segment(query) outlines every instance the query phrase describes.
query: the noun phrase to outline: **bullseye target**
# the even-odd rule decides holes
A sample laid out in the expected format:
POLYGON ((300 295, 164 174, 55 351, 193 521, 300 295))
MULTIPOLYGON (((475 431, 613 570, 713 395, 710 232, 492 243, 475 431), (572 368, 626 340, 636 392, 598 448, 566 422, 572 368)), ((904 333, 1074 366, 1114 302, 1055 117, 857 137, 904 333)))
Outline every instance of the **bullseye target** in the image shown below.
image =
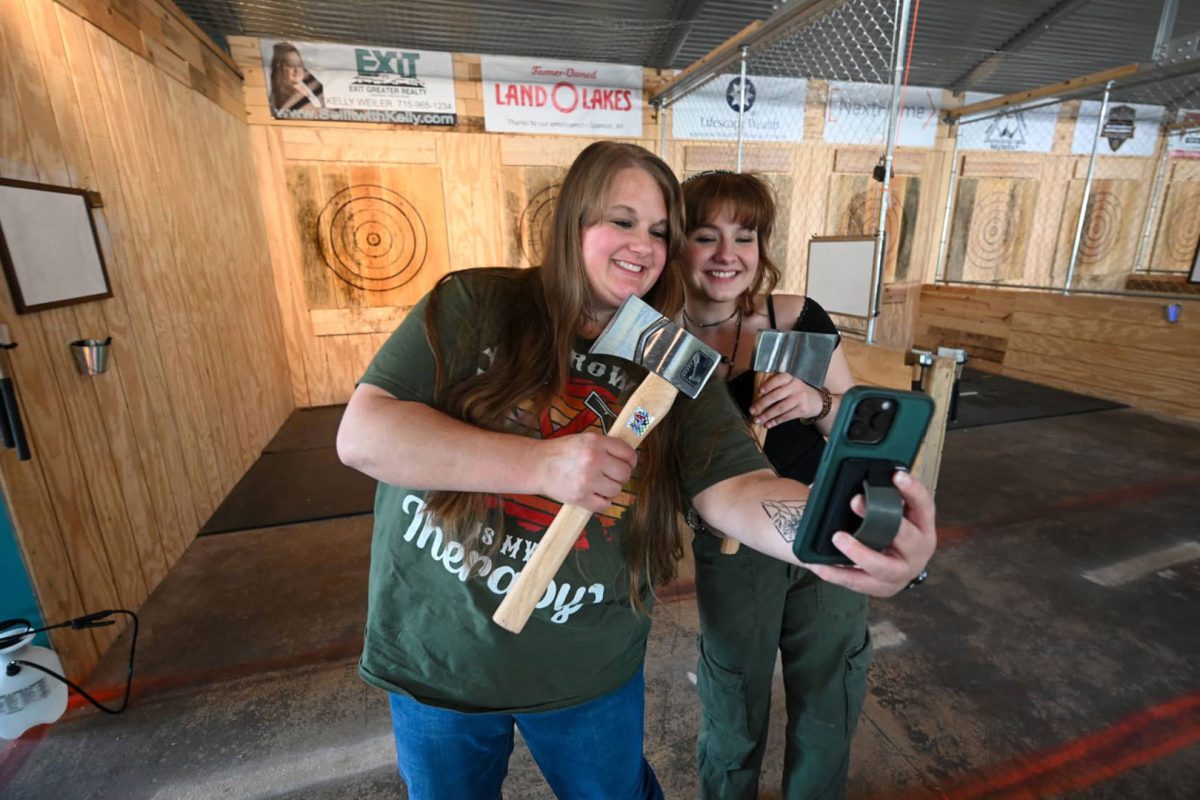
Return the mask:
POLYGON ((1109 191, 1099 191, 1092 196, 1085 222, 1082 240, 1080 244, 1080 258, 1083 263, 1096 263, 1106 258, 1113 249, 1120 235, 1123 218, 1123 206, 1120 198, 1116 193, 1109 191))
POLYGON ((1014 211, 1009 192, 994 191, 981 196, 976 196, 972 212, 971 225, 968 243, 968 256, 972 265, 986 271, 995 272, 1010 263, 1020 224, 1019 216, 1014 211))
POLYGON ((322 258, 329 269, 343 281, 364 291, 385 292, 405 285, 418 275, 425 263, 428 253, 428 235, 423 217, 412 204, 397 192, 378 185, 356 184, 338 192, 325 205, 318 218, 317 227, 322 258))
POLYGON ((1172 264, 1189 264, 1196 250, 1197 242, 1200 238, 1200 189, 1195 189, 1178 198, 1174 205, 1173 212, 1167 221, 1167 231, 1166 242, 1167 254, 1172 264))
POLYGON ((546 187, 535 193, 530 199, 522 213, 518 225, 518 238, 521 254, 532 266, 541 264, 545 255, 545 249, 561 184, 555 184, 546 187))
MULTIPOLYGON (((877 192, 855 192, 844 212, 840 228, 840 234, 850 236, 874 235, 878 229, 881 196, 877 192)), ((886 242, 888 263, 894 260, 899 247, 902 216, 902 207, 894 202, 889 205, 886 217, 886 230, 888 234, 886 242)))

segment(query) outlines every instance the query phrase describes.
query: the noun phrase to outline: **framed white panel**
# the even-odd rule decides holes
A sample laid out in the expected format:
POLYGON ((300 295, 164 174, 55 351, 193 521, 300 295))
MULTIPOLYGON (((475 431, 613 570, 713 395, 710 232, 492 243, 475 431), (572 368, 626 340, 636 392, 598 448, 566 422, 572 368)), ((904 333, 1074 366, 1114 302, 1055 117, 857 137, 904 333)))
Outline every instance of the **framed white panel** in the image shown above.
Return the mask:
POLYGON ((111 290, 89 205, 87 191, 25 182, 0 179, 0 257, 17 313, 27 313, 111 296, 111 290))
POLYGON ((1194 257, 1191 271, 1189 277, 1189 282, 1200 284, 1200 243, 1198 243, 1196 253, 1194 257))
POLYGON ((810 240, 807 269, 806 295, 817 301, 828 313, 863 318, 872 317, 871 292, 874 279, 874 264, 876 241, 874 236, 859 237, 814 237, 810 240))

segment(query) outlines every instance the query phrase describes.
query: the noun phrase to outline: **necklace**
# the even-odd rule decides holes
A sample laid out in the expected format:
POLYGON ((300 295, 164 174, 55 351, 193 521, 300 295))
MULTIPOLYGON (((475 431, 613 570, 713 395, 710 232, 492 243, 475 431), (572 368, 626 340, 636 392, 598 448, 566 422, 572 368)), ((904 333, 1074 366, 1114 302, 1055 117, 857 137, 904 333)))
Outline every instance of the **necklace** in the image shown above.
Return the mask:
POLYGON ((735 312, 737 318, 735 336, 733 345, 730 356, 721 355, 721 361, 729 367, 731 374, 738 350, 742 328, 743 317, 740 306, 735 312))
POLYGON ((740 309, 735 307, 734 311, 727 317, 718 321, 705 323, 699 322, 691 318, 684 309, 682 313, 685 320, 690 324, 698 328, 705 329, 720 326, 739 315, 739 323, 740 321, 740 309))

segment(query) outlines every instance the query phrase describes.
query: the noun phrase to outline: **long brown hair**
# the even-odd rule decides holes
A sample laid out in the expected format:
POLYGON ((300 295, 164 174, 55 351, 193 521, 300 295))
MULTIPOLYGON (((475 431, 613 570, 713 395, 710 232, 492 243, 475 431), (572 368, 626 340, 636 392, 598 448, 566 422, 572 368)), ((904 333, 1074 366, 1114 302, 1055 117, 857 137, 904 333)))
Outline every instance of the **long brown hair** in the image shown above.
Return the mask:
MULTIPOLYGON (((514 407, 528 402, 538 415, 567 387, 573 343, 588 323, 593 321, 592 292, 585 270, 581 245, 583 229, 598 222, 607 204, 614 179, 622 169, 637 168, 648 174, 660 188, 668 212, 666 265, 657 282, 643 299, 666 317, 675 318, 682 307, 684 292, 681 271, 684 254, 683 202, 680 187, 670 168, 652 153, 636 145, 601 140, 586 147, 569 168, 556 203, 545 259, 540 267, 522 271, 496 271, 483 280, 482 297, 492 296, 496 302, 479 303, 479 311, 486 316, 497 347, 489 370, 449 383, 447 364, 436 326, 440 294, 453 275, 443 278, 430 297, 424 325, 438 364, 437 403, 443 412, 485 429, 501 430, 514 407)), ((643 608, 639 587, 643 573, 656 583, 670 581, 683 550, 677 519, 683 503, 679 480, 677 415, 668 415, 641 446, 638 499, 626 513, 633 514, 621 539, 634 607, 643 608)), ((502 524, 502 505, 499 497, 466 492, 434 491, 427 497, 427 509, 436 516, 442 529, 468 547, 484 550, 481 527, 502 524)), ((502 535, 491 546, 492 553, 499 545, 502 535)))
POLYGON ((779 283, 781 272, 768 255, 768 251, 776 214, 776 205, 770 189, 762 178, 754 174, 714 171, 695 175, 684 181, 683 189, 688 236, 714 219, 724 210, 728 209, 734 221, 739 225, 756 232, 759 250, 759 268, 754 280, 738 300, 738 306, 745 315, 755 313, 754 298, 760 294, 770 294, 779 283))
MULTIPOLYGON (((278 42, 273 46, 272 58, 270 68, 270 101, 272 106, 277 109, 283 109, 286 102, 295 93, 295 89, 285 76, 284 72, 286 67, 285 61, 288 55, 294 54, 300 59, 303 66, 303 59, 298 49, 292 44, 288 42, 278 42)), ((307 69, 305 69, 305 78, 309 76, 307 69)))

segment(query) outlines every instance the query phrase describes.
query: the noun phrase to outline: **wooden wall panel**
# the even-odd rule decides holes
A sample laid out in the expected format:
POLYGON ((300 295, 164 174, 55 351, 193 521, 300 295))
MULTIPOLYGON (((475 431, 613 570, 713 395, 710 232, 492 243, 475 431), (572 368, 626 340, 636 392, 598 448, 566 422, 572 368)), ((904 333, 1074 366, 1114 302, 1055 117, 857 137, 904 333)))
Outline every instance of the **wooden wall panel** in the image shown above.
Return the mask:
POLYGON ((1200 361, 1200 314, 1200 303, 1190 301, 1176 324, 1165 321, 1161 299, 1102 297, 993 289, 986 287, 959 288, 926 286, 922 288, 916 339, 919 346, 933 349, 939 345, 967 348, 971 366, 1047 385, 1127 403, 1132 407, 1200 420, 1200 372, 1194 368, 1200 361))
MULTIPOLYGON (((121 3, 120 8, 154 25, 145 33, 129 15, 98 28, 92 20, 115 12, 104 3, 54 3, 47 0, 13 0, 0 6, 0 173, 7 177, 98 191, 104 204, 95 214, 114 297, 32 314, 15 315, 7 285, 0 287, 0 321, 20 346, 9 354, 33 453, 31 461, 18 462, 13 451, 0 451, 0 478, 43 615, 50 622, 110 607, 137 609, 292 409, 284 342, 272 283, 246 125, 209 97, 230 84, 223 78, 209 88, 190 71, 191 86, 155 65, 153 54, 167 48, 183 61, 198 60, 219 75, 232 71, 189 31, 155 0, 121 3), (72 339, 113 335, 108 372, 96 377, 78 375, 67 345, 72 339)), ((53 636, 70 674, 81 678, 121 629, 117 626, 53 636)))

